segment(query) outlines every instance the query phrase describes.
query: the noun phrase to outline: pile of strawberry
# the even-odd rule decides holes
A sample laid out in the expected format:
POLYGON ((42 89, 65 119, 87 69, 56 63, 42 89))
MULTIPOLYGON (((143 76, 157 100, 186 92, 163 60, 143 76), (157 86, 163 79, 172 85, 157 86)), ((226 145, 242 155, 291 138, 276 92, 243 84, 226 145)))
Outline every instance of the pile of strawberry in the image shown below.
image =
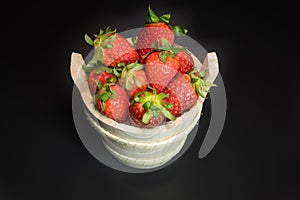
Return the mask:
POLYGON ((214 85, 203 80, 205 74, 194 69, 194 62, 191 56, 187 50, 174 45, 175 35, 181 35, 186 34, 187 30, 181 26, 169 26, 170 14, 165 14, 158 17, 149 5, 145 25, 141 30, 137 38, 132 38, 132 44, 114 30, 109 27, 104 30, 101 29, 99 34, 95 34, 93 39, 85 33, 85 41, 92 46, 94 50, 93 58, 83 68, 87 74, 89 87, 93 97, 93 101, 96 109, 106 116, 119 122, 126 123, 138 127, 151 128, 160 125, 165 121, 174 120, 195 105, 199 97, 203 96, 203 92, 207 92, 206 87, 214 85))

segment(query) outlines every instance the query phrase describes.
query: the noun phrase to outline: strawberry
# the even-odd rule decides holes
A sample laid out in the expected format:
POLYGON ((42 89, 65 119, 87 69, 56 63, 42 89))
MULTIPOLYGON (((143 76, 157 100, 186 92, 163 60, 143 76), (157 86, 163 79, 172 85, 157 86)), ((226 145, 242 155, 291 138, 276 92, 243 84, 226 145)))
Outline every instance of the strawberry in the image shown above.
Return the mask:
POLYGON ((204 92, 205 93, 209 92, 208 91, 207 88, 217 86, 217 85, 206 81, 204 78, 206 76, 207 72, 207 70, 198 71, 195 69, 194 69, 188 73, 188 74, 190 78, 191 83, 195 90, 198 96, 205 98, 204 92))
POLYGON ((110 118, 116 121, 120 122, 124 122, 127 120, 128 112, 128 108, 129 104, 126 92, 117 84, 113 83, 106 83, 100 87, 99 90, 95 96, 94 100, 96 107, 101 113, 110 118))
POLYGON ((180 64, 176 58, 176 56, 177 52, 181 50, 180 48, 173 48, 170 44, 167 39, 163 38, 162 39, 162 46, 160 47, 155 47, 157 51, 153 52, 146 58, 145 67, 146 72, 151 86, 157 90, 157 92, 161 92, 168 84, 171 80, 176 74, 178 69, 179 69, 180 64))
POLYGON ((161 92, 167 85, 176 74, 179 67, 179 62, 170 56, 166 56, 168 57, 163 62, 160 57, 160 52, 153 52, 147 57, 146 61, 145 68, 150 85, 154 88, 159 92, 161 92))
POLYGON ((136 93, 141 92, 146 90, 148 86, 148 80, 145 71, 143 70, 144 66, 142 64, 138 63, 133 63, 126 65, 124 63, 120 63, 118 66, 123 66, 123 69, 120 76, 120 84, 126 91, 129 98, 132 99, 136 93))
POLYGON ((101 84, 105 84, 108 80, 108 83, 111 79, 115 78, 114 75, 106 72, 105 67, 95 67, 89 72, 88 77, 88 83, 91 93, 94 94, 98 91, 97 85, 97 81, 100 81, 101 84))
POLYGON ((181 103, 180 100, 175 93, 175 92, 168 87, 166 87, 163 92, 164 92, 164 93, 169 95, 170 96, 162 101, 168 104, 172 105, 173 106, 168 109, 168 110, 172 115, 176 117, 180 116, 183 112, 181 107, 181 103))
POLYGON ((128 64, 134 62, 138 60, 139 56, 135 49, 124 37, 117 33, 116 34, 116 29, 112 30, 108 27, 107 27, 105 31, 101 29, 99 35, 95 34, 95 39, 93 40, 86 34, 85 33, 85 38, 86 42, 94 47, 94 56, 91 60, 90 63, 95 63, 99 60, 100 61, 105 65, 107 66, 116 67, 118 63, 124 63, 128 64))
POLYGON ((166 103, 171 104, 174 106, 169 110, 173 115, 177 117, 179 116, 185 111, 189 109, 195 104, 199 97, 200 96, 204 98, 204 96, 203 92, 208 92, 206 88, 208 86, 214 86, 216 85, 206 82, 203 78, 203 73, 199 73, 198 71, 194 70, 189 73, 190 74, 185 74, 177 73, 176 75, 170 82, 163 92, 169 95, 169 98, 165 100, 166 103))
POLYGON ((146 22, 144 27, 140 32, 137 39, 137 51, 139 55, 139 61, 144 64, 146 58, 153 50, 152 46, 154 43, 158 43, 158 45, 161 45, 161 39, 164 38, 168 40, 170 44, 173 44, 174 42, 175 35, 173 34, 179 35, 186 34, 187 30, 181 26, 175 26, 173 27, 169 25, 169 23, 171 15, 169 14, 165 14, 159 17, 157 16, 153 10, 152 11, 149 4, 148 9, 148 14, 146 17, 146 22))
POLYGON ((160 113, 155 117, 149 117, 148 114, 144 114, 146 113, 146 110, 143 105, 145 104, 138 102, 136 102, 129 106, 129 120, 130 124, 137 127, 148 128, 152 128, 158 126, 164 121, 165 117, 160 113), (147 117, 144 117, 145 116, 147 117))
POLYGON ((174 44, 169 43, 169 41, 165 38, 161 38, 162 43, 163 44, 159 45, 156 43, 152 45, 153 49, 157 51, 165 51, 169 52, 172 57, 174 57, 174 59, 178 61, 179 65, 178 71, 183 74, 187 72, 192 71, 194 66, 194 61, 192 57, 186 48, 181 47, 174 44))
POLYGON ((138 93, 135 95, 133 100, 130 106, 129 107, 129 121, 131 125, 138 127, 148 128, 152 128, 157 126, 161 124, 165 119, 166 118, 170 120, 175 120, 176 118, 167 110, 173 105, 163 102, 163 99, 167 98, 168 96, 167 94, 161 93, 157 94, 155 89, 151 90, 153 91, 146 91, 138 93))
POLYGON ((193 70, 194 65, 194 61, 190 54, 187 52, 183 50, 182 50, 180 51, 176 54, 175 60, 176 59, 177 59, 179 63, 180 66, 179 67, 178 71, 183 74, 192 70, 193 70))
POLYGON ((195 104, 198 98, 198 96, 193 86, 191 85, 190 78, 187 74, 183 74, 177 73, 177 74, 168 85, 166 89, 163 91, 171 97, 166 102, 174 105, 178 105, 178 106, 171 108, 170 112, 177 116, 181 115, 181 114, 195 104))

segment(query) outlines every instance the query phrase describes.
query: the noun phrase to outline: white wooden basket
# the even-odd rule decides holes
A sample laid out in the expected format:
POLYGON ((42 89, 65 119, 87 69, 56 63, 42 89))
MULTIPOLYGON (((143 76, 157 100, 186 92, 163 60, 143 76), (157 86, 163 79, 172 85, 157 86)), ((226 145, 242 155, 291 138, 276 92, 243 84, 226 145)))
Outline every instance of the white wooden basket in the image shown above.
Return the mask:
MULTIPOLYGON (((103 136, 103 143, 106 149, 121 162, 129 166, 136 168, 144 169, 157 167, 163 165, 176 155, 182 148, 188 135, 196 125, 200 118, 204 98, 199 98, 196 105, 179 117, 174 121, 170 121, 163 125, 151 129, 139 128, 126 124, 117 122, 103 115, 95 109, 92 100, 92 96, 89 90, 88 84, 85 72, 82 68, 84 60, 81 54, 73 52, 71 55, 71 62, 70 69, 72 78, 80 93, 86 108, 86 116, 91 125, 103 136)), ((219 72, 218 61, 215 51, 207 54, 203 64, 192 53, 192 57, 198 70, 203 69, 203 68, 208 70, 207 76, 204 78, 212 84, 219 72)))

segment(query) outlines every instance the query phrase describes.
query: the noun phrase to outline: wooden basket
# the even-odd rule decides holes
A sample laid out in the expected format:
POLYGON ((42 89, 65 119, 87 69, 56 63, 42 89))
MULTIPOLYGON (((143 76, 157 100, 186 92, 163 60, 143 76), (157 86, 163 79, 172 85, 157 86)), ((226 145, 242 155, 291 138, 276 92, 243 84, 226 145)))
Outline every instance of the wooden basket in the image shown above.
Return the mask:
MULTIPOLYGON (((183 146, 188 135, 196 125, 200 118, 203 103, 205 99, 200 97, 195 105, 190 110, 179 117, 174 121, 170 121, 163 125, 149 129, 139 128, 126 124, 117 122, 103 115, 95 109, 92 100, 92 96, 89 89, 85 72, 82 68, 84 61, 81 54, 73 52, 71 56, 71 62, 70 69, 72 78, 80 93, 86 108, 86 116, 91 125, 103 136, 103 143, 106 149, 114 156, 123 163, 129 166, 142 169, 158 167, 167 162, 179 152, 183 146)), ((203 64, 192 53, 192 57, 198 70, 203 69, 207 69, 208 71, 207 76, 204 78, 212 84, 219 72, 218 61, 215 51, 207 54, 203 64)))

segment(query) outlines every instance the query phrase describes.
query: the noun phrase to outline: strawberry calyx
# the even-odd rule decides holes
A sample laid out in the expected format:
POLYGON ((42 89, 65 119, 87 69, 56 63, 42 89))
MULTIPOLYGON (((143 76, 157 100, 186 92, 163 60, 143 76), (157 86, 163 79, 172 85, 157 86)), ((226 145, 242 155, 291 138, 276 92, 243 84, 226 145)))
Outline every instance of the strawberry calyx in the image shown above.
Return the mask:
POLYGON ((105 30, 101 29, 100 28, 99 34, 94 34, 95 39, 93 39, 86 33, 84 36, 85 41, 90 45, 94 47, 94 55, 92 59, 91 59, 89 63, 91 64, 95 64, 98 60, 101 61, 102 61, 103 57, 103 53, 102 49, 106 49, 114 47, 113 46, 112 42, 116 39, 117 36, 116 29, 113 29, 113 30, 109 27, 108 26, 105 30))
POLYGON ((102 85, 101 81, 96 81, 97 89, 98 87, 98 92, 95 94, 94 99, 94 103, 97 108, 97 102, 100 102, 101 108, 103 112, 105 110, 105 106, 104 102, 111 98, 111 96, 114 101, 116 98, 116 94, 112 88, 116 83, 117 81, 117 79, 114 75, 113 77, 107 78, 105 83, 103 84, 102 85))
MULTIPOLYGON (((86 65, 84 64, 82 65, 82 69, 88 74, 93 70, 96 75, 98 75, 104 72, 104 71, 106 72, 103 78, 103 80, 101 80, 102 83, 108 81, 105 79, 110 78, 115 75, 114 79, 118 78, 116 77, 120 77, 119 74, 120 74, 119 72, 121 69, 119 67, 113 68, 97 63, 98 64, 90 64, 90 63, 86 65), (110 77, 107 77, 108 76, 110 77)), ((109 80, 110 82, 112 81, 110 80, 109 80)), ((116 82, 115 79, 114 81, 116 82)))
POLYGON ((187 34, 188 30, 182 26, 178 25, 173 26, 169 25, 169 28, 174 31, 175 35, 178 36, 182 36, 187 34))
POLYGON ((147 124, 149 123, 151 118, 157 118, 161 116, 162 113, 167 119, 174 120, 177 118, 171 114, 168 110, 172 107, 172 105, 162 101, 164 99, 169 97, 169 95, 162 92, 158 94, 157 94, 155 89, 148 87, 152 89, 152 92, 148 91, 140 92, 135 95, 133 99, 133 103, 135 102, 142 103, 144 108, 146 112, 144 114, 142 118, 142 122, 143 124, 147 124))
POLYGON ((214 87, 218 85, 205 81, 204 78, 206 76, 207 72, 207 70, 198 71, 194 69, 187 74, 189 75, 191 84, 194 86, 195 90, 197 95, 203 97, 201 98, 205 98, 205 94, 203 94, 208 92, 208 87, 214 87))
POLYGON ((166 63, 167 58, 170 56, 171 58, 175 58, 176 54, 180 51, 185 49, 184 48, 176 47, 175 46, 170 44, 168 40, 166 38, 162 38, 161 41, 162 42, 161 46, 159 46, 157 41, 152 44, 152 48, 160 52, 159 55, 160 60, 164 63, 166 63))
POLYGON ((115 67, 106 67, 105 69, 107 73, 112 74, 117 77, 120 78, 121 77, 121 73, 123 69, 123 67, 119 66, 115 67))
POLYGON ((82 69, 87 73, 91 72, 94 68, 95 70, 95 74, 97 74, 97 75, 103 72, 107 67, 103 65, 99 64, 98 66, 98 64, 94 64, 88 63, 89 64, 84 64, 82 65, 82 69))
POLYGON ((116 31, 118 30, 114 29, 113 30, 109 27, 108 26, 105 30, 101 29, 100 28, 99 34, 94 34, 95 39, 94 40, 86 33, 84 36, 86 42, 90 45, 96 48, 100 46, 107 47, 105 48, 110 48, 110 45, 109 45, 116 37, 116 31))
POLYGON ((171 14, 170 13, 162 15, 163 16, 157 16, 157 15, 151 8, 149 3, 148 8, 148 13, 146 17, 146 24, 157 23, 162 22, 168 24, 170 20, 171 16, 171 14))
POLYGON ((119 74, 121 78, 121 81, 126 90, 131 90, 131 85, 130 80, 133 80, 133 82, 137 87, 141 87, 141 84, 138 78, 138 77, 135 76, 134 72, 140 70, 142 70, 144 67, 144 65, 140 63, 136 62, 132 63, 125 65, 125 63, 120 63, 116 66, 121 67, 123 67, 122 70, 121 74, 119 74))
MULTIPOLYGON (((169 25, 170 20, 171 16, 171 14, 170 13, 164 14, 160 16, 158 16, 150 7, 150 3, 148 6, 148 13, 145 20, 146 20, 146 26, 150 24, 160 23, 164 23, 169 29, 173 30, 176 35, 179 36, 186 35, 188 31, 188 30, 184 28, 185 27, 179 25, 173 26, 169 25)), ((161 26, 163 26, 162 24, 161 26)))

